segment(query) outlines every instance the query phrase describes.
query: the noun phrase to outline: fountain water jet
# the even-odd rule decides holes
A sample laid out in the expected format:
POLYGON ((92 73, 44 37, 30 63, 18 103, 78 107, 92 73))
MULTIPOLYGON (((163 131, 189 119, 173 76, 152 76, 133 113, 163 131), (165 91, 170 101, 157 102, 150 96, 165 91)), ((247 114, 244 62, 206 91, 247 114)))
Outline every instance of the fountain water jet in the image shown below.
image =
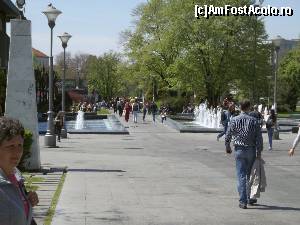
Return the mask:
POLYGON ((199 124, 201 126, 209 128, 219 128, 222 126, 220 125, 221 115, 222 109, 218 107, 219 108, 208 108, 208 107, 206 102, 200 104, 198 108, 197 106, 194 111, 195 117, 195 123, 199 124))
POLYGON ((77 118, 76 116, 75 130, 79 130, 84 128, 84 112, 82 111, 78 111, 77 118))

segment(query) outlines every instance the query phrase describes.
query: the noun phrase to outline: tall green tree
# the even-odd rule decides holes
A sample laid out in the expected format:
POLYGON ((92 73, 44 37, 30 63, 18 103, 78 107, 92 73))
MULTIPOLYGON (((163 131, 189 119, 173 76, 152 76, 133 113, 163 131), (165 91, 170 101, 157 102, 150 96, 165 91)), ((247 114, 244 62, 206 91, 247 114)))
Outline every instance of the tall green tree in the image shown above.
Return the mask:
POLYGON ((91 56, 87 59, 87 65, 86 69, 87 73, 88 86, 89 92, 97 91, 105 100, 109 100, 114 97, 119 93, 121 81, 120 77, 118 75, 118 68, 120 61, 120 55, 114 52, 110 52, 108 53, 104 53, 101 57, 91 56))
POLYGON ((288 110, 295 111, 298 100, 300 96, 299 90, 300 88, 300 46, 295 49, 290 51, 282 60, 280 64, 279 71, 279 77, 278 75, 279 80, 278 85, 281 88, 278 88, 278 100, 279 110, 283 111, 288 110))
MULTIPOLYGON (((260 95, 258 86, 266 79, 268 67, 268 47, 264 43, 267 37, 265 33, 263 21, 259 18, 251 17, 236 17, 232 16, 204 18, 196 19, 194 15, 194 7, 197 2, 190 0, 150 0, 145 4, 138 7, 134 14, 136 18, 136 28, 132 31, 126 31, 127 39, 125 43, 128 56, 134 64, 139 64, 138 68, 144 71, 143 76, 156 76, 161 90, 174 90, 189 91, 201 97, 207 98, 211 104, 216 105, 222 96, 234 89, 238 89, 240 93, 256 101, 260 95)), ((227 4, 234 6, 250 5, 251 1, 247 0, 213 0, 209 3, 215 6, 223 6, 227 4)), ((207 1, 201 0, 197 4, 207 4, 207 1)))

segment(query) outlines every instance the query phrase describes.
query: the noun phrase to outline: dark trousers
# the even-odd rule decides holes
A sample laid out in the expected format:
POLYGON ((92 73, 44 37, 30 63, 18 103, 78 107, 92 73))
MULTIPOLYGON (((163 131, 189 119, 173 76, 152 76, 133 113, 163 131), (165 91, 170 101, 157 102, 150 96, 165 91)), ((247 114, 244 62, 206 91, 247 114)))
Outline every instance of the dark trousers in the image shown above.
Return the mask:
POLYGON ((147 110, 143 110, 143 121, 145 121, 145 117, 146 117, 147 110))
POLYGON ((62 126, 60 124, 56 124, 55 127, 55 133, 57 134, 57 138, 59 142, 60 141, 61 135, 62 126))

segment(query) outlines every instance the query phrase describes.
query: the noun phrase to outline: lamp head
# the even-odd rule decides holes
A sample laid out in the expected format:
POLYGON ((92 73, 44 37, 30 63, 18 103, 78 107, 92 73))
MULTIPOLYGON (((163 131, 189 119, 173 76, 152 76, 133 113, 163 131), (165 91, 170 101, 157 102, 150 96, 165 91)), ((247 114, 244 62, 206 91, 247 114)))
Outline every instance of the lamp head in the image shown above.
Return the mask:
POLYGON ((50 3, 45 11, 41 12, 46 15, 48 20, 48 24, 51 29, 55 26, 55 21, 58 15, 62 13, 59 9, 58 11, 55 7, 53 7, 51 3, 50 3))
POLYGON ((25 3, 25 0, 16 0, 17 7, 18 7, 21 11, 25 3))
POLYGON ((62 47, 65 48, 67 47, 67 44, 69 40, 72 36, 66 32, 65 31, 62 35, 58 36, 60 39, 62 43, 62 47))

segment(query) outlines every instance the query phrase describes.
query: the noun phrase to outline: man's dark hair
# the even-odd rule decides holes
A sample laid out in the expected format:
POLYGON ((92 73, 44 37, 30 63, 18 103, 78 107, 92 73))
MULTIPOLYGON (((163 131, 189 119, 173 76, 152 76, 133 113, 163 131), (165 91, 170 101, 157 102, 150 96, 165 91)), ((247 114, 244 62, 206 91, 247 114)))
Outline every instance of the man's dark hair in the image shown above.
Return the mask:
POLYGON ((4 140, 9 140, 16 136, 20 135, 23 139, 24 137, 24 128, 22 124, 21 124, 19 120, 2 116, 4 117, 0 117, 0 146, 4 140))
POLYGON ((249 110, 251 105, 249 100, 248 99, 244 99, 246 100, 242 100, 240 103, 240 106, 242 111, 246 111, 249 110))

